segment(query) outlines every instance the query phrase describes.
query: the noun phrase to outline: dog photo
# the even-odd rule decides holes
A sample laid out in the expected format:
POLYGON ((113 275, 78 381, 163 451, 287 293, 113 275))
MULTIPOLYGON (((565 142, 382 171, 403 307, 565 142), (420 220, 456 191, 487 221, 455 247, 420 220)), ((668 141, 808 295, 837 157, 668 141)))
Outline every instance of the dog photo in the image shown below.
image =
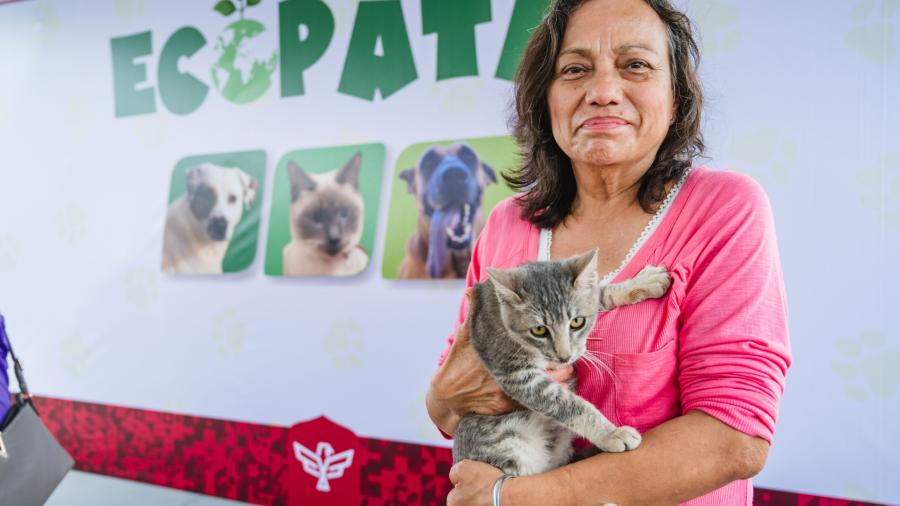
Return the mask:
POLYGON ((466 275, 474 242, 484 223, 486 215, 497 202, 512 193, 503 185, 498 183, 499 175, 495 167, 510 167, 515 157, 514 145, 508 136, 455 142, 440 142, 421 144, 405 150, 398 161, 398 170, 394 182, 386 248, 382 272, 385 278, 408 279, 463 279, 466 275))
POLYGON ((241 153, 185 158, 178 164, 173 172, 169 206, 166 215, 163 243, 162 272, 176 274, 218 274, 243 270, 251 264, 255 254, 259 215, 255 205, 258 198, 265 162, 265 152, 258 151, 241 153))
POLYGON ((270 224, 270 233, 267 249, 266 273, 271 275, 328 277, 333 276, 354 276, 363 271, 369 262, 380 190, 384 153, 383 146, 378 144, 353 147, 297 151, 287 155, 280 165, 276 178, 270 224))

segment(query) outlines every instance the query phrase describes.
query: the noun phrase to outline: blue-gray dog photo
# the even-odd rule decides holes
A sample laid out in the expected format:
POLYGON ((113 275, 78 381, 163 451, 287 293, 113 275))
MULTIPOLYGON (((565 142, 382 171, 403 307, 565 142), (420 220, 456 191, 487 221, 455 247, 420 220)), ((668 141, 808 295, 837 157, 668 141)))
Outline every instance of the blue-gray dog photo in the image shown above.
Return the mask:
POLYGON ((472 147, 464 143, 458 143, 447 147, 436 145, 424 151, 416 166, 402 171, 399 176, 408 184, 408 190, 417 200, 418 211, 417 230, 408 240, 404 257, 398 269, 398 279, 441 279, 464 278, 470 261, 473 243, 484 224, 484 216, 482 208, 484 188, 498 181, 494 169, 482 161, 472 147))

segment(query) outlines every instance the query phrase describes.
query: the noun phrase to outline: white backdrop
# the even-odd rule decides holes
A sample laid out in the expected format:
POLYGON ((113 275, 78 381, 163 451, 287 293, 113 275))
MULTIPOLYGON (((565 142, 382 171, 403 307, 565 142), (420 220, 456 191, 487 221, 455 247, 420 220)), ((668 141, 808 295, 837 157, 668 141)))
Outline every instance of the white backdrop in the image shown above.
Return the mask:
MULTIPOLYGON (((0 306, 35 391, 45 395, 287 426, 323 413, 364 436, 442 444, 423 409, 424 394, 456 312, 462 282, 406 282, 381 280, 380 269, 394 162, 405 146, 425 141, 506 134, 511 84, 494 76, 513 6, 512 0, 491 2, 492 21, 476 26, 479 76, 436 81, 436 36, 423 34, 419 0, 401 1, 419 79, 389 97, 371 102, 337 92, 358 2, 329 0, 336 28, 325 56, 304 73, 306 95, 281 98, 278 77, 262 99, 240 106, 227 101, 213 88, 197 111, 180 117, 169 113, 158 99, 156 113, 122 118, 115 117, 110 38, 151 30, 154 55, 145 61, 152 82, 163 42, 181 26, 196 26, 211 43, 184 64, 186 69, 209 69, 214 38, 226 23, 209 2, 125 0, 78 2, 45 0, 0 6, 0 306), (370 142, 386 144, 385 178, 373 260, 361 276, 351 279, 280 279, 262 275, 274 163, 289 150, 370 142), (171 169, 185 155, 264 149, 268 155, 257 256, 245 272, 217 278, 172 278, 159 272, 162 236, 171 169)), ((684 3, 701 29, 705 56, 702 71, 707 97, 705 129, 711 166, 747 172, 765 186, 774 208, 789 299, 794 360, 769 463, 755 483, 766 487, 900 504, 900 393, 900 294, 900 54, 900 3, 896 0, 757 2, 706 0, 684 3)), ((268 27, 268 44, 277 49, 278 4, 265 0, 247 13, 268 27)))

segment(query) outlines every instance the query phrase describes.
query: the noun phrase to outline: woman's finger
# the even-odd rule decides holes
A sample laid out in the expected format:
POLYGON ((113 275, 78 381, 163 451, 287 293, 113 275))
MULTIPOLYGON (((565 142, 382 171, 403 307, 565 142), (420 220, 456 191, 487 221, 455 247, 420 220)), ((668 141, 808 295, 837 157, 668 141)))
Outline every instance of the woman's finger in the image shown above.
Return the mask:
POLYGON ((468 344, 470 335, 469 336, 469 332, 468 319, 466 319, 460 325, 457 329, 456 337, 454 345, 458 342, 461 344, 468 344))
POLYGON ((449 474, 449 479, 451 483, 455 486, 459 483, 459 463, 452 465, 449 474))
POLYGON ((572 377, 574 373, 574 368, 572 365, 568 365, 557 369, 548 369, 547 371, 553 380, 560 383, 564 383, 572 377))

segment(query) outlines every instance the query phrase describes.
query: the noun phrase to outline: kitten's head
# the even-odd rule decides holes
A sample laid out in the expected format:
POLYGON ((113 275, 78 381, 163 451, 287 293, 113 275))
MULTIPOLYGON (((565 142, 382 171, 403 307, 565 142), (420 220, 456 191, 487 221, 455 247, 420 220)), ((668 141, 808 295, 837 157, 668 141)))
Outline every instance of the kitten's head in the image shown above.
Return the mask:
POLYGON ((599 296, 599 283, 596 265, 597 251, 593 250, 585 254, 560 261, 530 263, 514 269, 504 270, 489 269, 489 277, 499 301, 501 317, 504 325, 520 343, 539 352, 549 362, 560 364, 571 364, 585 352, 587 336, 594 324, 600 307, 599 296))
POLYGON ((288 162, 287 169, 290 181, 291 201, 289 212, 292 238, 313 246, 316 252, 328 258, 339 259, 349 254, 359 243, 362 233, 364 218, 364 205, 362 197, 358 190, 361 154, 357 153, 346 165, 339 169, 320 174, 308 173, 292 161, 288 162))

